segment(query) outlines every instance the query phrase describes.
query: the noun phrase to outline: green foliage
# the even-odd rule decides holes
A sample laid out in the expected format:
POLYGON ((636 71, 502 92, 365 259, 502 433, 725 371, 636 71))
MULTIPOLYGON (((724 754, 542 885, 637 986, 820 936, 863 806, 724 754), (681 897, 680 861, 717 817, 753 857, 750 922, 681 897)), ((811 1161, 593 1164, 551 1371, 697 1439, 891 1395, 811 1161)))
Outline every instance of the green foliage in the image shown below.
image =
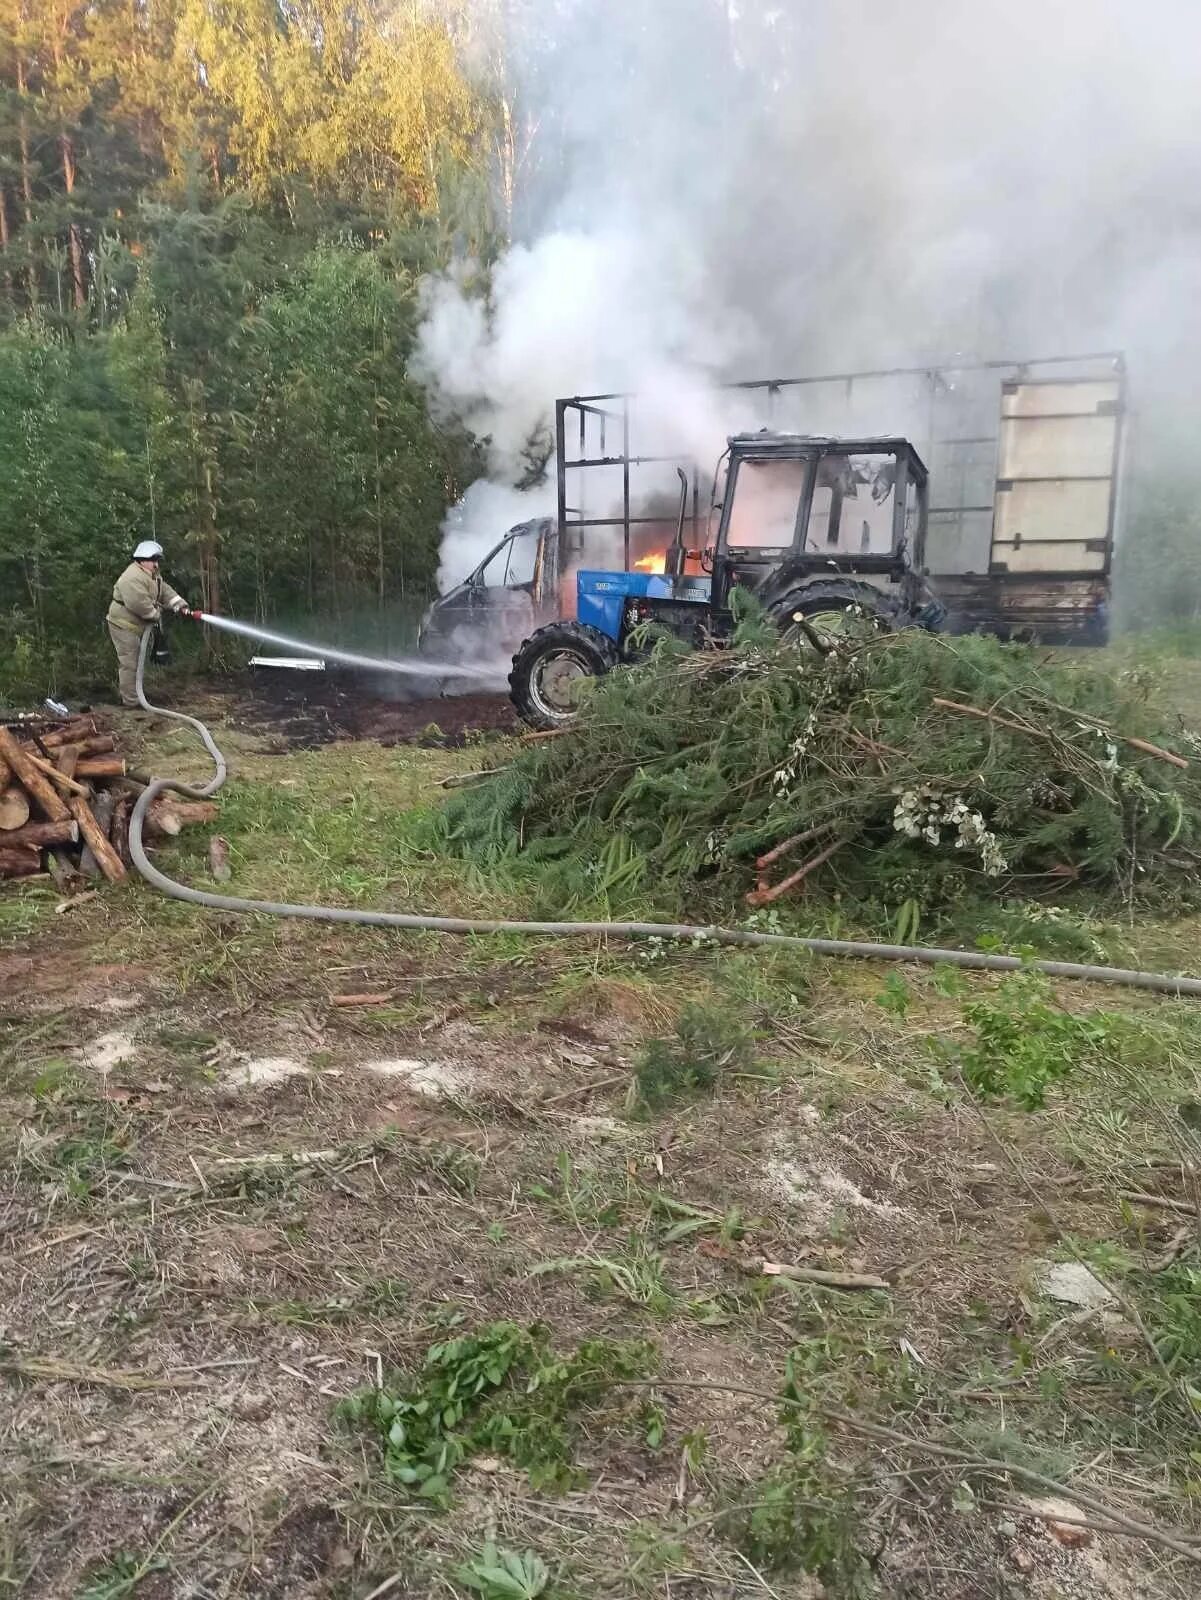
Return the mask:
POLYGON ((828 1440, 805 1400, 806 1378, 790 1356, 786 1371, 780 1422, 785 1434, 785 1458, 741 1495, 741 1504, 723 1518, 723 1527, 755 1565, 773 1571, 803 1570, 818 1578, 828 1594, 841 1600, 863 1600, 874 1591, 869 1564, 856 1543, 855 1533, 860 1524, 852 1487, 837 1477, 828 1460, 828 1440))
POLYGON ((629 1235, 622 1250, 613 1249, 604 1254, 593 1252, 578 1256, 557 1258, 539 1263, 534 1270, 536 1275, 582 1272, 588 1274, 596 1293, 604 1298, 616 1293, 635 1306, 657 1316, 671 1316, 683 1307, 666 1280, 663 1257, 651 1235, 646 1230, 636 1230, 629 1235))
POLYGON ((1114 1019, 1104 1012, 1078 1016, 1065 1011, 1054 1002, 1049 980, 1033 972, 1016 974, 1000 984, 995 999, 980 999, 963 1006, 963 1019, 974 1031, 974 1041, 962 1046, 935 1040, 938 1055, 953 1062, 968 1087, 983 1098, 1009 1096, 1025 1109, 1037 1109, 1045 1105, 1048 1090, 1110 1041, 1114 1019))
POLYGON ((651 1038, 641 1048, 635 1065, 635 1080, 640 1101, 651 1109, 688 1095, 713 1090, 723 1072, 748 1068, 753 1062, 753 1033, 731 1009, 689 1002, 679 1013, 673 1038, 651 1038))
POLYGON ((185 0, 166 6, 0 3, 0 178, 7 230, 0 298, 0 700, 93 689, 112 678, 111 648, 102 622, 114 579, 139 537, 156 536, 167 550, 167 573, 186 596, 212 609, 288 622, 287 612, 331 619, 346 642, 377 648, 404 643, 431 585, 443 512, 480 468, 478 451, 458 426, 434 419, 407 368, 418 311, 417 277, 463 249, 485 263, 495 255, 497 230, 486 191, 499 107, 459 60, 475 37, 416 7, 399 17, 375 0, 269 9, 252 0, 185 0))
POLYGON ((101 1134, 76 1138, 67 1138, 55 1146, 50 1157, 50 1164, 61 1174, 69 1193, 76 1198, 87 1198, 99 1182, 103 1182, 111 1170, 128 1165, 129 1154, 123 1145, 101 1134))
POLYGON ((1194 736, 1167 729, 1134 692, 1091 668, 1049 664, 1043 652, 982 638, 953 639, 911 631, 848 642, 825 659, 788 646, 736 642, 730 650, 690 653, 675 641, 660 641, 646 664, 612 673, 595 685, 572 733, 523 751, 501 777, 454 795, 427 827, 438 845, 493 864, 518 858, 538 866, 548 909, 577 910, 625 872, 666 907, 743 892, 757 875, 753 860, 768 848, 803 833, 807 838, 776 869, 782 874, 825 845, 840 846, 807 883, 837 883, 846 902, 887 910, 889 926, 911 936, 929 909, 942 910, 1016 878, 1179 892, 1181 862, 1201 860, 1201 780, 1125 743, 1126 734, 1187 751, 1194 736), (996 712, 1000 720, 948 710, 945 701, 996 712))
POLYGON ((483 1546, 481 1554, 460 1565, 456 1572, 457 1580, 486 1600, 534 1600, 546 1593, 549 1582, 549 1573, 545 1564, 535 1553, 528 1551, 520 1554, 500 1547, 490 1541, 483 1546))
POLYGON ((908 985, 900 974, 894 971, 887 978, 881 990, 876 996, 876 1004, 888 1013, 902 1019, 908 1015, 912 997, 908 985))
POLYGON ((829 1481, 810 1462, 802 1466, 791 1463, 778 1468, 750 1486, 758 1501, 739 1525, 737 1518, 728 1526, 737 1544, 755 1565, 771 1572, 786 1572, 799 1569, 819 1577, 827 1593, 842 1600, 857 1600, 873 1593, 868 1564, 853 1541, 857 1522, 854 1505, 845 1495, 831 1494, 829 1481))
POLYGON ((1083 908, 1021 901, 969 905, 950 912, 949 922, 957 937, 982 949, 1025 951, 1048 957, 1093 964, 1111 964, 1116 946, 1120 948, 1120 931, 1083 908))
POLYGON ((1115 551, 1115 587, 1120 625, 1132 630, 1177 628, 1180 642, 1196 651, 1196 627, 1201 620, 1201 503, 1195 471, 1180 469, 1189 459, 1188 442, 1161 427, 1153 454, 1134 483, 1130 518, 1115 551), (1192 640, 1185 637, 1185 630, 1193 630, 1192 640))
POLYGON ((534 1485, 548 1486, 570 1480, 575 1419, 603 1399, 611 1379, 646 1376, 653 1368, 654 1348, 638 1341, 585 1340, 571 1356, 558 1356, 549 1347, 546 1330, 502 1321, 488 1324, 475 1333, 430 1346, 419 1376, 411 1383, 361 1391, 342 1404, 347 1419, 372 1426, 382 1438, 386 1474, 396 1482, 437 1504, 446 1504, 455 1470, 467 1457, 480 1450, 503 1454, 528 1472, 534 1485))
POLYGON ((1197 1393, 1196 1405, 1201 1409, 1201 1385, 1196 1378, 1201 1366, 1201 1269, 1195 1259, 1177 1261, 1151 1278, 1139 1302, 1157 1348, 1169 1371, 1182 1373, 1190 1376, 1197 1393))
POLYGON ((133 1595, 144 1578, 152 1573, 167 1571, 170 1563, 162 1556, 139 1557, 129 1552, 121 1552, 114 1556, 91 1574, 77 1593, 77 1600, 124 1600, 133 1595))
POLYGON ((153 533, 167 548, 167 574, 194 603, 246 616, 324 615, 348 642, 398 647, 434 577, 441 517, 477 464, 460 431, 435 427, 405 365, 415 319, 413 291, 388 279, 380 257, 348 244, 320 246, 302 255, 242 205, 226 202, 209 211, 154 210, 156 236, 125 317, 106 331, 66 346, 36 323, 0 333, 0 468, 7 487, 0 513, 0 691, 19 699, 102 682, 111 675, 111 648, 102 624, 112 585, 138 537, 153 533))
POLYGON ((293 1326, 312 1327, 346 1322, 365 1316, 386 1315, 400 1311, 409 1301, 409 1286, 401 1280, 385 1277, 369 1280, 352 1292, 328 1297, 318 1301, 295 1299, 276 1301, 252 1301, 248 1304, 253 1312, 269 1320, 293 1326))

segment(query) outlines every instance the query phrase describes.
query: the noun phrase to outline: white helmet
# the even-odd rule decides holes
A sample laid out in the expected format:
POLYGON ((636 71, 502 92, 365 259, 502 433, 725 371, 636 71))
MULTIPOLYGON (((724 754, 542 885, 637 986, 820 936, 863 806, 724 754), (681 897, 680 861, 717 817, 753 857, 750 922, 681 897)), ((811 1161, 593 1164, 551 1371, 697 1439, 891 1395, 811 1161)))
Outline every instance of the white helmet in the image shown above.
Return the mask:
POLYGON ((145 540, 138 544, 133 553, 134 561, 156 559, 161 559, 164 553, 161 545, 155 541, 145 540))

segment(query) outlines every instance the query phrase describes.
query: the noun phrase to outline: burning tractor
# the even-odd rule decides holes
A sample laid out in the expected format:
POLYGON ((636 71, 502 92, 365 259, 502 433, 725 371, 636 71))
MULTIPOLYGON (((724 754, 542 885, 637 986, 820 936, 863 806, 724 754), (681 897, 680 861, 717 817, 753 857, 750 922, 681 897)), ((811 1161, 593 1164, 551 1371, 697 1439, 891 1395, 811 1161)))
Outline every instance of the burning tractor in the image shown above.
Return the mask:
POLYGON ((1104 644, 1125 446, 1125 365, 1120 352, 774 379, 726 385, 732 437, 724 476, 702 494, 696 467, 671 457, 631 453, 635 396, 607 394, 560 399, 556 404, 557 515, 512 529, 473 574, 427 612, 420 644, 431 655, 515 657, 510 683, 526 720, 550 728, 570 716, 580 681, 631 657, 631 635, 641 622, 658 622, 692 639, 721 639, 731 625, 731 589, 750 589, 783 627, 812 633, 815 619, 861 607, 887 625, 938 625, 945 604, 947 629, 1062 645, 1104 644), (868 418, 892 418, 888 437, 862 437, 868 418), (685 482, 677 514, 671 483, 673 469, 685 482), (927 506, 927 461, 936 482, 934 506, 927 506), (833 425, 845 436, 836 440, 816 433, 833 425))
POLYGON ((497 658, 507 661, 536 627, 571 610, 571 599, 563 556, 564 543, 554 518, 546 517, 523 522, 507 532, 473 571, 426 609, 417 645, 424 655, 448 660, 497 658))
POLYGON ((733 629, 732 595, 736 588, 752 593, 786 637, 815 642, 855 611, 881 627, 938 626, 943 611, 923 580, 923 562, 927 513, 925 468, 909 441, 898 438, 839 440, 762 432, 730 438, 722 498, 710 510, 711 543, 690 548, 685 540, 690 482, 683 468, 675 536, 661 558, 643 556, 628 570, 577 570, 575 620, 559 618, 536 629, 515 653, 509 678, 512 702, 526 722, 539 729, 555 729, 575 714, 581 682, 636 658, 647 623, 667 629, 696 647, 726 639, 733 629))
MULTIPOLYGON (((422 626, 421 649, 431 655, 479 651, 482 642, 514 653, 509 681, 513 704, 526 722, 538 729, 555 729, 576 713, 580 684, 634 658, 646 623, 668 629, 696 647, 725 639, 734 627, 730 596, 736 587, 752 593, 786 635, 798 638, 835 627, 853 610, 886 627, 937 626, 943 612, 922 577, 927 509, 925 468, 910 442, 897 438, 842 440, 762 432, 730 438, 721 501, 714 494, 706 531, 717 524, 712 543, 690 546, 685 539, 691 493, 693 537, 699 534, 695 482, 677 465, 681 488, 673 535, 664 550, 664 518, 538 519, 511 529, 473 573, 430 608, 422 626), (579 527, 623 530, 624 568, 600 571, 583 565, 585 541, 572 537, 579 527)), ((591 554, 613 539, 593 534, 591 554)))

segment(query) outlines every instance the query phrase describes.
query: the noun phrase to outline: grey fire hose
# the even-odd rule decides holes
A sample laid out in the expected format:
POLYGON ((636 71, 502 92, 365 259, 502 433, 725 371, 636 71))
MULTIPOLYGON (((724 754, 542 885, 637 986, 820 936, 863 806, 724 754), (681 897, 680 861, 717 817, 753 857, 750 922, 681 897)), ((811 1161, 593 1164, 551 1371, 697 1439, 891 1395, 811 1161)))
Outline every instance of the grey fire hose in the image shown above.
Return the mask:
POLYGON ((224 786, 228 767, 208 728, 198 718, 152 705, 145 697, 143 682, 151 631, 142 636, 136 675, 137 698, 145 710, 194 728, 214 764, 214 775, 206 784, 192 785, 171 777, 153 777, 133 807, 128 828, 131 860, 143 878, 167 897, 222 912, 257 913, 343 924, 465 935, 507 933, 565 938, 582 936, 627 939, 651 938, 723 945, 802 949, 818 954, 1006 972, 1032 969, 1053 977, 1120 985, 1184 996, 1201 996, 1201 978, 1048 960, 1031 960, 980 952, 763 933, 747 930, 670 923, 539 921, 470 919, 254 900, 200 890, 172 880, 149 861, 143 843, 143 825, 150 805, 168 790, 197 801, 210 798, 224 786))

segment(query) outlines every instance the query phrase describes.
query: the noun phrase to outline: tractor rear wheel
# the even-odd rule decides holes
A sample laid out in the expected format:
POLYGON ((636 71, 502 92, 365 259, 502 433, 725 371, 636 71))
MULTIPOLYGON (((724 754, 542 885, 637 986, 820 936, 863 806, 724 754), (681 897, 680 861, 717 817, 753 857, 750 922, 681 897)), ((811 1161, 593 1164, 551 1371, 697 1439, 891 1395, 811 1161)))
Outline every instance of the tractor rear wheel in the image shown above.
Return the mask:
POLYGON ((511 701, 524 721, 536 730, 552 730, 566 725, 578 710, 579 689, 583 680, 603 676, 618 663, 618 653, 612 641, 597 629, 576 622, 560 621, 540 628, 523 644, 513 659, 509 680, 511 701))
POLYGON ((866 585, 825 582, 808 585, 793 591, 771 606, 771 613, 780 628, 783 642, 794 644, 810 643, 825 652, 840 640, 855 632, 890 632, 897 624, 896 609, 885 596, 866 585))

